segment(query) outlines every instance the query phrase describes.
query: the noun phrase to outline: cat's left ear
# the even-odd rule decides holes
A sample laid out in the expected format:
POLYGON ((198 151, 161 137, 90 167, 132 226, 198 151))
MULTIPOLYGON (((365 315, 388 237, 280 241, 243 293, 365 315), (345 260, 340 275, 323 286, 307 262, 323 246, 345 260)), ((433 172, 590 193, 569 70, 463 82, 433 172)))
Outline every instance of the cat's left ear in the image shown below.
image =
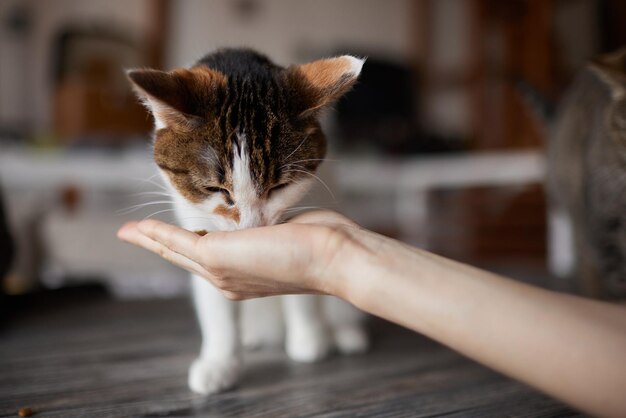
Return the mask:
POLYGON ((154 116, 156 129, 173 126, 184 127, 192 126, 196 122, 210 115, 211 110, 215 108, 226 84, 226 78, 222 73, 202 67, 187 69, 179 69, 168 72, 150 69, 127 70, 127 75, 133 86, 135 91, 143 103, 154 116))
POLYGON ((318 60, 306 64, 290 66, 287 70, 287 77, 290 88, 294 90, 295 95, 294 100, 301 117, 313 114, 320 109, 333 103, 352 88, 360 73, 365 60, 348 55, 338 57, 318 60))

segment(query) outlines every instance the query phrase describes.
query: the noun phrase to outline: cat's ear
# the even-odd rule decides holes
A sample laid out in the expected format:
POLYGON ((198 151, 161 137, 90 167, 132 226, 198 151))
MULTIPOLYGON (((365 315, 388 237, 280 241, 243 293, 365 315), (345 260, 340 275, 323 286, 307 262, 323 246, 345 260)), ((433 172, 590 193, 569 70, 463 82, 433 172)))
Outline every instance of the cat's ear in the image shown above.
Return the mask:
POLYGON ((219 72, 206 68, 181 69, 167 72, 149 69, 139 69, 127 71, 127 75, 140 99, 154 116, 156 129, 164 128, 172 125, 185 126, 199 119, 207 117, 215 103, 222 93, 226 84, 226 77, 219 72))
POLYGON ((353 86, 361 72, 365 60, 348 55, 338 57, 323 59, 300 65, 291 66, 287 70, 288 83, 295 92, 295 99, 298 110, 302 116, 311 115, 318 110, 335 102, 353 86))
POLYGON ((616 100, 618 100, 626 97, 626 49, 623 49, 615 53, 605 55, 591 61, 589 68, 605 83, 607 84, 610 89, 612 97, 616 100))

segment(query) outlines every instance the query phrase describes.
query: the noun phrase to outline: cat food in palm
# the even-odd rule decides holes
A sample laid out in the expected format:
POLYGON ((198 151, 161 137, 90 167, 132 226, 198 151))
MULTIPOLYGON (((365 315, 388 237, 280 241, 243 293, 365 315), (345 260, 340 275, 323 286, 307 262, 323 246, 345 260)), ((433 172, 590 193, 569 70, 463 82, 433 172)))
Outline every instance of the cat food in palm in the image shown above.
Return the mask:
POLYGON ((193 231, 198 235, 201 236, 205 236, 208 232, 206 230, 202 229, 200 230, 193 231))

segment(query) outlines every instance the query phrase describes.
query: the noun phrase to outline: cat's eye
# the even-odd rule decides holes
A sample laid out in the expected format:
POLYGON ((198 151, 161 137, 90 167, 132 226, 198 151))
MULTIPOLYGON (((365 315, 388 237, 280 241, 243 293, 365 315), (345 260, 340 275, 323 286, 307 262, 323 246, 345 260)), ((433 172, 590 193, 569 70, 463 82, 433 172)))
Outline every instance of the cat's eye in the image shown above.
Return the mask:
POLYGON ((219 187, 210 186, 204 188, 205 191, 211 193, 223 193, 227 195, 229 195, 228 189, 227 191, 226 189, 219 187))
POLYGON ((231 196, 230 192, 227 189, 220 187, 213 186, 209 186, 204 188, 205 191, 209 193, 222 193, 223 196, 225 200, 228 205, 233 205, 234 201, 231 196))
POLYGON ((268 192, 268 196, 270 196, 274 193, 283 189, 289 185, 289 183, 284 183, 280 184, 271 188, 268 192))

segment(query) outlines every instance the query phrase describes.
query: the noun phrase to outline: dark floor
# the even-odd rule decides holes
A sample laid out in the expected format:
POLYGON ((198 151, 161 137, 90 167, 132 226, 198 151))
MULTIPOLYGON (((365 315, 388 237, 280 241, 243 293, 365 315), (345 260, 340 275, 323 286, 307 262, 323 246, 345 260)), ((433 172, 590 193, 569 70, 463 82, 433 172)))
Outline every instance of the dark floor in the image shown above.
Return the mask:
POLYGON ((186 300, 119 302, 100 296, 74 293, 69 297, 50 296, 21 300, 21 312, 13 317, 0 335, 0 417, 16 416, 20 407, 32 407, 36 417, 186 417, 194 416, 245 417, 359 416, 392 417, 423 417, 446 416, 471 417, 567 417, 580 415, 567 407, 520 384, 488 370, 427 339, 381 321, 372 321, 374 347, 369 354, 350 358, 337 356, 321 364, 311 365, 293 364, 280 351, 247 353, 247 369, 238 389, 207 398, 191 394, 186 385, 187 367, 197 351, 199 340, 192 311, 186 300))

